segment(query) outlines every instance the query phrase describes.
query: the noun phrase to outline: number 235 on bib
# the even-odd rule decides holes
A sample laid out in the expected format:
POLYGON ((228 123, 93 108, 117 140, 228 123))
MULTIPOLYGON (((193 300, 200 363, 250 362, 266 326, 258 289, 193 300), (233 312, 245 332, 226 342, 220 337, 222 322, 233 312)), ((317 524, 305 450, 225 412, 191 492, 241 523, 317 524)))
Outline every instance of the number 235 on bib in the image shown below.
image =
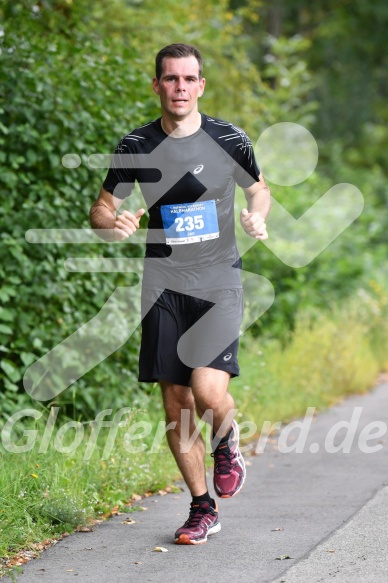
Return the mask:
POLYGON ((173 245, 194 243, 214 239, 219 237, 219 230, 215 199, 201 202, 167 205, 163 205, 160 207, 163 226, 166 236, 166 244, 173 245))

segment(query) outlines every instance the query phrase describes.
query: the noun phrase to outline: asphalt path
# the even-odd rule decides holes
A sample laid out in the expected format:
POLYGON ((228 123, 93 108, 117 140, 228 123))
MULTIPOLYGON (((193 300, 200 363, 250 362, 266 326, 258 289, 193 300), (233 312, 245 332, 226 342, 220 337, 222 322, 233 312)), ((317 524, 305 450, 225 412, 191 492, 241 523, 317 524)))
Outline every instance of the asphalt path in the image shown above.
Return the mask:
POLYGON ((311 420, 309 430, 304 432, 295 425, 287 437, 284 427, 265 445, 263 453, 253 456, 247 453, 247 480, 242 492, 234 498, 219 501, 221 531, 209 538, 206 544, 194 546, 178 546, 173 543, 173 533, 187 518, 190 498, 186 488, 182 493, 146 498, 141 503, 147 510, 114 517, 96 527, 93 532, 77 533, 66 538, 23 566, 23 573, 15 576, 18 583, 63 583, 73 581, 89 583, 126 583, 130 582, 175 583, 218 583, 235 580, 245 583, 317 583, 333 581, 337 583, 388 583, 388 431, 388 384, 381 384, 367 394, 349 398, 325 412, 300 421, 305 429, 311 420), (154 547, 164 547, 168 552, 155 552, 154 547), (299 444, 300 451, 291 450, 299 444), (126 524, 126 518, 136 521, 126 524))

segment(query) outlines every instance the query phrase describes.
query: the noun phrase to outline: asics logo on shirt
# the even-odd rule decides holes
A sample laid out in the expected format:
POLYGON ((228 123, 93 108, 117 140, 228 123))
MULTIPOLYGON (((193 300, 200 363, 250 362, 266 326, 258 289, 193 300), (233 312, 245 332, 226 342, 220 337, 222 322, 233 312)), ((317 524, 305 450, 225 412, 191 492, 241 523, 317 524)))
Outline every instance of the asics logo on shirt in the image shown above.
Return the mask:
POLYGON ((194 169, 193 173, 196 174, 200 173, 203 169, 204 167, 205 166, 201 164, 199 165, 194 169))
POLYGON ((223 358, 224 361, 229 361, 232 357, 232 353, 227 353, 229 354, 226 354, 223 358))

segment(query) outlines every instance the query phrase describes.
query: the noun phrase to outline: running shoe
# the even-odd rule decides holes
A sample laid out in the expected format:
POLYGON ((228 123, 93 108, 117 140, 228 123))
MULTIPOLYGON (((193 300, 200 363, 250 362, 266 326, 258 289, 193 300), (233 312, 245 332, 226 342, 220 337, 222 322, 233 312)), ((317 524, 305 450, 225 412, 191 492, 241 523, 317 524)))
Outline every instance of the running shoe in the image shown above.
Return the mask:
POLYGON ((217 533, 221 530, 221 525, 218 519, 218 507, 214 508, 207 502, 193 503, 192 501, 191 505, 189 517, 182 527, 177 530, 175 534, 175 544, 189 545, 202 544, 207 541, 207 536, 217 533))
POLYGON ((227 443, 220 443, 211 455, 214 459, 214 474, 213 481, 216 494, 222 498, 229 498, 237 494, 243 486, 246 476, 246 472, 244 460, 239 448, 239 430, 238 425, 234 419, 232 426, 233 430, 227 443))

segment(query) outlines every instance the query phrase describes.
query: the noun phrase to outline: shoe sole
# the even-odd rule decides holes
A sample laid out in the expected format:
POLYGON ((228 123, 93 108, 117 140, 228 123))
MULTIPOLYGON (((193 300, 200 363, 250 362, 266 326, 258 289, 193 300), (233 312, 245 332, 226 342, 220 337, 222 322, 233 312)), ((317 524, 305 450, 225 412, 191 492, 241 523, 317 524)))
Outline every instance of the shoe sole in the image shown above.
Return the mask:
POLYGON ((217 524, 210 528, 205 538, 198 540, 191 540, 187 534, 182 534, 178 537, 180 538, 175 539, 175 544, 184 545, 194 545, 203 544, 207 542, 207 536, 215 534, 221 530, 221 525, 222 524, 218 523, 217 524))
MULTIPOLYGON (((218 497, 223 499, 227 499, 232 497, 236 495, 240 492, 244 485, 246 477, 246 468, 244 459, 240 451, 239 460, 241 459, 242 461, 243 475, 242 481, 240 485, 237 489, 236 491, 231 494, 219 494, 215 487, 215 492, 218 497)), ((239 429, 238 425, 234 420, 233 423, 234 430, 237 436, 237 440, 239 443, 239 429)))

